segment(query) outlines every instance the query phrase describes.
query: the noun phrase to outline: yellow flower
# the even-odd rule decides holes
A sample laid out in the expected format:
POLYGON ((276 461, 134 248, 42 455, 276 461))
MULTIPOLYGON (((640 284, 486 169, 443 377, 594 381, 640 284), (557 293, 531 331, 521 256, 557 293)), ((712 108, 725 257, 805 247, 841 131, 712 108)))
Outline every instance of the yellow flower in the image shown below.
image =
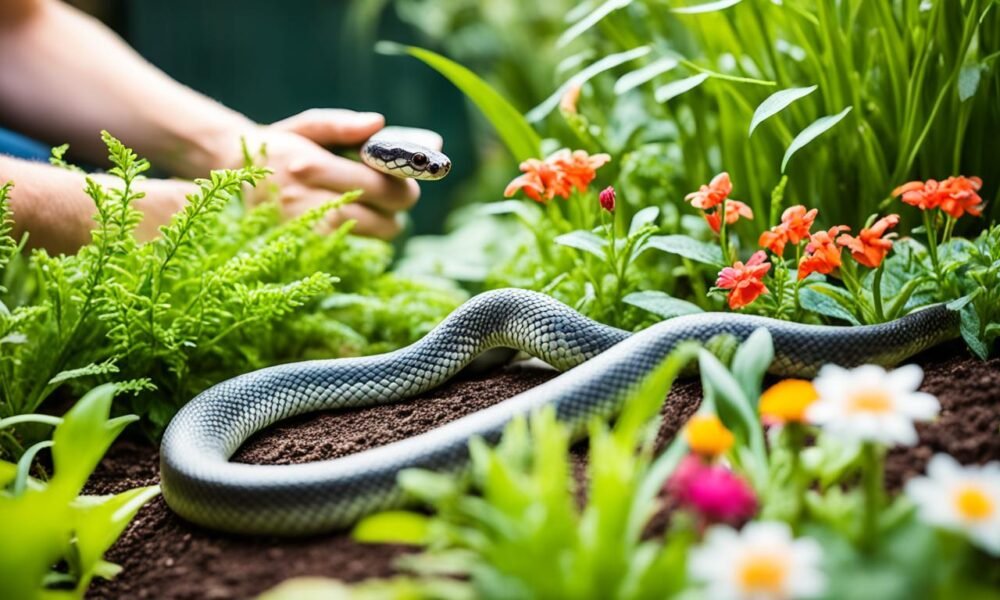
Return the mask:
POLYGON ((692 451, 707 457, 714 457, 725 453, 734 444, 734 436, 721 422, 715 414, 700 414, 692 417, 687 424, 684 431, 685 438, 692 451))
POLYGON ((818 399, 818 394, 812 384, 808 381, 796 379, 786 379, 771 387, 762 394, 759 405, 759 411, 764 421, 770 423, 800 423, 805 422, 806 409, 818 399))

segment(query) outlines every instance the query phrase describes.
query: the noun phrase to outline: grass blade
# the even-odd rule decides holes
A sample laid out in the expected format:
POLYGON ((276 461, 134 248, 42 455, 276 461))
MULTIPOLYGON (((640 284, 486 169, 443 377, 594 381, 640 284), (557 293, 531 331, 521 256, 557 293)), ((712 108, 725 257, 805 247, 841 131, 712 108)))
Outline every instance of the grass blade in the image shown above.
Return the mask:
POLYGON ((839 113, 822 117, 818 119, 801 131, 794 139, 786 151, 782 161, 781 172, 784 173, 789 161, 794 154, 825 132, 832 128, 838 123, 852 110, 853 106, 849 106, 839 113))
POLYGON ((796 101, 807 96, 819 87, 814 85, 808 87, 790 88, 776 92, 767 98, 756 108, 749 127, 748 137, 752 136, 756 128, 765 120, 777 114, 789 106, 796 101))
POLYGON ((671 12, 678 14, 698 14, 719 11, 739 4, 743 0, 717 0, 715 1, 692 6, 672 8, 671 12))

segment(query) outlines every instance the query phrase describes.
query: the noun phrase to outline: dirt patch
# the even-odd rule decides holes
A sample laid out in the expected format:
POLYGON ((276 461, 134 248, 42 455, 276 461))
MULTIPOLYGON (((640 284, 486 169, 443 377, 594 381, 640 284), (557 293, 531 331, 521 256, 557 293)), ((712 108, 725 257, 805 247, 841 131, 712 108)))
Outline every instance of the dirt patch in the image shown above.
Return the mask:
MULTIPOLYGON (((290 577, 305 575, 327 576, 352 581, 392 574, 392 559, 407 551, 405 547, 356 544, 343 532, 297 540, 221 535, 186 523, 170 512, 161 498, 147 505, 106 557, 125 568, 115 580, 94 582, 88 598, 247 598, 265 590, 290 577)), ((283 464, 337 457, 412 436, 498 402, 550 379, 555 373, 537 368, 516 367, 450 383, 408 403, 333 413, 323 413, 286 421, 252 438, 234 457, 241 462, 283 464)), ((891 452, 888 462, 887 485, 893 489, 922 470, 932 454, 945 451, 965 463, 1000 460, 1000 359, 983 363, 969 357, 959 346, 947 346, 917 359, 927 372, 923 389, 938 396, 943 408, 940 419, 920 428, 920 445, 891 452)), ((139 442, 125 439, 114 446, 87 486, 90 493, 109 493, 158 482, 156 449, 139 442)), ((695 410, 700 398, 700 386, 693 380, 676 384, 665 407, 659 441, 667 442, 695 410)), ((585 462, 585 446, 574 448, 576 477, 582 477, 585 462)))

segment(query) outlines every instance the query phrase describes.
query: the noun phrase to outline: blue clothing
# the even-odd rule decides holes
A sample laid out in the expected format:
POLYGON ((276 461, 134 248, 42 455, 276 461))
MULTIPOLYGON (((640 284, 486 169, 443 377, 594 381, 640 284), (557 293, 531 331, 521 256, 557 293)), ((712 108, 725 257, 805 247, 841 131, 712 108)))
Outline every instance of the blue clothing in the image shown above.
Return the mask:
POLYGON ((0 154, 7 155, 22 159, 46 162, 50 155, 50 148, 37 141, 12 131, 0 128, 0 154))

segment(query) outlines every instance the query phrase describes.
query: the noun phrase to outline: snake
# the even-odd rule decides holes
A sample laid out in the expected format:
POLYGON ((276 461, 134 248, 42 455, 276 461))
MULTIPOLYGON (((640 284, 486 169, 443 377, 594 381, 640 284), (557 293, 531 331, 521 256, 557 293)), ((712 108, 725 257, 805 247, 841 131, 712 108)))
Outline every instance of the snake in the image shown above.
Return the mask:
POLYGON ((747 314, 706 312, 673 317, 635 333, 598 323, 545 294, 521 289, 498 289, 472 296, 419 341, 398 350, 373 356, 316 360, 278 365, 240 375, 209 388, 183 406, 169 424, 161 443, 160 466, 162 493, 169 507, 184 519, 208 528, 246 535, 307 535, 347 528, 372 513, 402 506, 407 500, 396 479, 404 469, 418 468, 457 474, 469 467, 468 441, 476 436, 494 444, 509 422, 546 406, 553 406, 558 419, 578 432, 593 418, 611 419, 649 374, 683 341, 706 342, 723 333, 742 341, 761 327, 770 331, 775 355, 768 372, 781 376, 811 377, 827 362, 849 367, 865 364, 893 366, 926 349, 958 335, 958 313, 936 304, 882 324, 849 326, 803 324, 747 314), (243 464, 228 460, 251 435, 283 419, 315 411, 361 407, 401 401, 426 392, 457 375, 471 360, 492 348, 516 349, 541 359, 562 372, 559 376, 506 400, 415 436, 339 458, 292 465, 243 464))

